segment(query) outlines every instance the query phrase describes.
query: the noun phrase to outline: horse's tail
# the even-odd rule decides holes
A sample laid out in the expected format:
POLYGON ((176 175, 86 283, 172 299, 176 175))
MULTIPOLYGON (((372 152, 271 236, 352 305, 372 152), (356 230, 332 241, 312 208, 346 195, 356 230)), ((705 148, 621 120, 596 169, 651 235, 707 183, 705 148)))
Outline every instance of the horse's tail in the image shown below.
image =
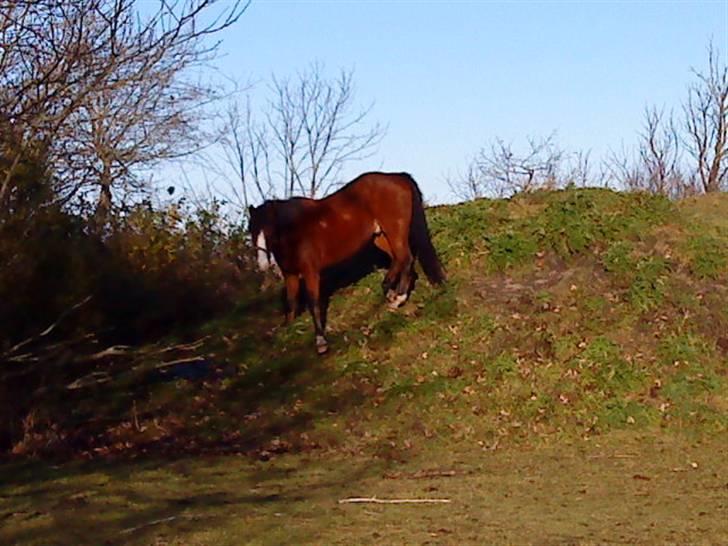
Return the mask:
POLYGON ((430 236, 425 215, 423 201, 421 192, 416 182, 409 174, 405 174, 411 184, 413 189, 412 196, 413 202, 412 215, 412 219, 410 227, 410 245, 428 279, 432 285, 437 285, 444 283, 446 279, 445 272, 433 245, 430 236))

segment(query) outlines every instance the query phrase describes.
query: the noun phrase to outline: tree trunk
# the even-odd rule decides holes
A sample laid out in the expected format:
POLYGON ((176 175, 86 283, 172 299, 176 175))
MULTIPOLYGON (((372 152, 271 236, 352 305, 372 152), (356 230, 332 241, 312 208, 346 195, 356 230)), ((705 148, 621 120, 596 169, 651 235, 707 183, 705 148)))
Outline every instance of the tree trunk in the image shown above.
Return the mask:
POLYGON ((101 174, 100 186, 100 190, 94 217, 94 227, 99 233, 107 224, 110 216, 112 204, 112 195, 110 175, 107 171, 101 174))

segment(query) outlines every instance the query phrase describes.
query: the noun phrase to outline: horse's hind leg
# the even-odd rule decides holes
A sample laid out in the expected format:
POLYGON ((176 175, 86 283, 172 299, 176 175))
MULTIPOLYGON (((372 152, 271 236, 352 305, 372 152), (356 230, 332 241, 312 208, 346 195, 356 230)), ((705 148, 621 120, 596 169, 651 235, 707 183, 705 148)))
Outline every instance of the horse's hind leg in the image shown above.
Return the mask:
POLYGON ((319 272, 309 271, 304 273, 303 278, 309 299, 310 308, 314 324, 316 340, 316 347, 318 354, 325 354, 328 350, 328 344, 325 335, 325 314, 322 310, 322 306, 320 288, 320 276, 319 272))
POLYGON ((399 277, 396 290, 398 298, 405 298, 401 300, 403 304, 408 297, 411 290, 413 288, 415 272, 414 266, 415 258, 410 254, 399 277))
POLYGON ((395 309, 403 305, 407 300, 413 286, 414 264, 414 259, 410 254, 400 272, 398 278, 395 288, 387 293, 387 298, 389 306, 393 309, 395 309))
POLYGON ((383 292, 386 297, 392 290, 392 288, 397 279, 391 277, 392 268, 394 264, 394 258, 392 249, 387 238, 383 233, 379 233, 374 238, 374 245, 390 257, 390 266, 381 283, 383 292))
POLYGON ((391 266, 384 279, 383 285, 388 303, 393 308, 397 308, 404 304, 409 295, 409 289, 411 285, 411 277, 413 269, 414 259, 406 240, 394 241, 390 238, 390 243, 393 257, 391 266))

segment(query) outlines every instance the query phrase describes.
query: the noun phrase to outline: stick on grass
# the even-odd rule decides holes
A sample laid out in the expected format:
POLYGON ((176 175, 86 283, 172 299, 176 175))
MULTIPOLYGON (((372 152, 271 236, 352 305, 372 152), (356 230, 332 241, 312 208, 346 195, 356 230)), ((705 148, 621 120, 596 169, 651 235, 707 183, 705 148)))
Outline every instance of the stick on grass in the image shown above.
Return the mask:
POLYGON ((337 502, 340 504, 370 503, 381 504, 420 504, 429 503, 433 504, 442 503, 450 503, 451 499, 379 499, 375 497, 353 497, 349 498, 341 499, 337 502))

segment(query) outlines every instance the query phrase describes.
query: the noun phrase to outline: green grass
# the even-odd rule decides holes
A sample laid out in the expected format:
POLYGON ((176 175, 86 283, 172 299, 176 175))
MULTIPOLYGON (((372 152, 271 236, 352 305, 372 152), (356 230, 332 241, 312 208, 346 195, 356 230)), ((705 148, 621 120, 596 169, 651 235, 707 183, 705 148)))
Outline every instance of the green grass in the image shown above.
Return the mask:
POLYGON ((726 249, 725 238, 721 238, 709 235, 699 235, 691 238, 687 241, 687 247, 691 264, 691 270, 693 274, 700 278, 717 279, 724 277, 728 268, 728 250, 726 249))
POLYGON ((726 441, 717 439, 699 443, 629 431, 586 443, 563 443, 534 450, 503 450, 485 441, 459 442, 448 450, 434 446, 401 462, 385 458, 284 455, 265 463, 240 457, 205 457, 118 462, 75 463, 45 468, 33 462, 5 467, 0 492, 0 542, 7 544, 78 546, 108 544, 191 546, 216 545, 341 544, 589 544, 610 542, 652 544, 719 544, 728 541, 725 507, 726 441), (375 497, 381 499, 447 499, 448 504, 339 504, 339 500, 354 497, 375 497))
MULTIPOLYGON (((207 379, 152 383, 149 375, 160 357, 147 357, 109 382, 40 407, 18 452, 42 451, 104 455, 242 453, 240 480, 252 480, 259 468, 247 458, 286 459, 270 466, 283 474, 247 497, 228 488, 224 458, 206 490, 206 471, 194 461, 188 475, 177 484, 175 474, 159 469, 160 493, 185 498, 180 483, 196 491, 182 508, 159 499, 144 504, 136 493, 119 504, 111 526, 117 530, 170 514, 186 514, 168 527, 191 543, 233 543, 246 527, 250 543, 275 543, 291 531, 304 542, 335 543, 349 532, 356 542, 467 542, 469 535, 450 536, 437 530, 448 525, 417 521, 429 538, 413 525, 396 534, 375 534, 373 522, 347 511, 321 515, 354 482, 370 492, 385 491, 396 495, 435 492, 401 489, 380 479, 387 465, 432 465, 461 450, 478 477, 472 487, 493 487, 477 462, 494 448, 517 458, 581 442, 609 444, 621 434, 643 434, 669 442, 707 441, 712 447, 727 434, 728 297, 725 250, 728 246, 728 195, 712 196, 676 203, 643 194, 623 194, 594 189, 574 189, 437 207, 428 211, 433 239, 450 277, 443 288, 430 288, 422 274, 411 300, 395 313, 383 306, 378 272, 337 293, 329 308, 330 354, 320 359, 315 353, 310 318, 306 315, 283 327, 276 290, 253 294, 234 312, 205 325, 200 334, 209 336, 195 353, 212 361, 221 375, 207 379), (369 467, 356 478, 344 476, 349 456, 369 467), (241 519, 241 525, 216 521, 218 513, 241 519), (299 480, 289 468, 300 469, 312 457, 314 461, 299 480), (293 518, 295 530, 280 528, 278 517, 293 518), (82 434, 88 443, 73 448, 73 434, 82 434), (277 497, 276 487, 302 492, 277 497), (303 493, 320 481, 321 495, 303 493), (220 495, 208 508, 203 501, 211 493, 220 495)), ((606 519, 589 535, 577 534, 568 517, 547 534, 555 541, 606 541, 606 519)), ((505 511, 489 536, 493 541, 522 542, 530 536, 507 524, 505 511)), ((499 501, 473 490, 465 497, 488 506, 499 501)), ((658 535, 667 542, 694 539, 675 527, 675 534, 658 535)), ((394 527, 401 511, 382 510, 376 513, 394 527)), ((39 516, 37 522, 13 523, 14 532, 48 523, 39 516)), ((647 530, 628 525, 626 542, 647 530)), ((584 465, 582 478, 598 489, 597 480, 584 465)), ((469 508, 462 508, 459 528, 468 529, 469 508)), ((497 488, 515 487, 508 470, 497 488)), ((160 537, 156 524, 139 537, 160 537)), ((118 487, 119 474, 111 473, 109 492, 118 487)), ((243 490, 259 487, 233 480, 243 490)), ((482 524, 473 524, 473 533, 484 532, 482 524)))
MULTIPOLYGON (((550 434, 579 436, 591 429, 602 433, 623 426, 628 416, 642 426, 683 426, 684 417, 705 411, 712 430, 724 428, 724 420, 714 418, 725 408, 723 344, 703 353, 698 368, 662 378, 665 347, 684 333, 695 347, 715 343, 710 325, 728 324, 728 295, 705 284, 722 278, 725 235, 720 214, 709 215, 699 223, 692 211, 702 200, 675 204, 659 197, 594 189, 574 189, 521 195, 509 200, 481 200, 429 210, 432 235, 450 276, 446 287, 434 290, 421 279, 410 302, 396 313, 382 306, 378 272, 337 293, 329 311, 332 354, 319 359, 312 349, 312 329, 307 314, 283 328, 275 290, 253 296, 234 312, 206 325, 201 332, 209 336, 202 349, 224 372, 220 380, 147 383, 154 359, 143 360, 134 373, 119 373, 111 383, 79 393, 65 426, 87 427, 94 439, 88 449, 131 446, 170 442, 192 449, 223 444, 233 449, 269 450, 271 441, 287 450, 319 446, 336 449, 345 427, 355 432, 347 448, 377 453, 393 432, 391 417, 395 413, 397 426, 443 432, 460 427, 470 436, 484 434, 508 443, 539 441, 550 434), (502 409, 523 426, 502 427, 502 409), (463 414, 488 416, 461 427, 463 414), (691 385, 710 385, 707 397, 691 385), (651 381, 665 379, 662 389, 651 389, 651 381)), ((59 408, 46 407, 39 422, 47 425, 59 408)), ((728 201, 711 198, 711 212, 717 204, 728 210, 728 201)))

